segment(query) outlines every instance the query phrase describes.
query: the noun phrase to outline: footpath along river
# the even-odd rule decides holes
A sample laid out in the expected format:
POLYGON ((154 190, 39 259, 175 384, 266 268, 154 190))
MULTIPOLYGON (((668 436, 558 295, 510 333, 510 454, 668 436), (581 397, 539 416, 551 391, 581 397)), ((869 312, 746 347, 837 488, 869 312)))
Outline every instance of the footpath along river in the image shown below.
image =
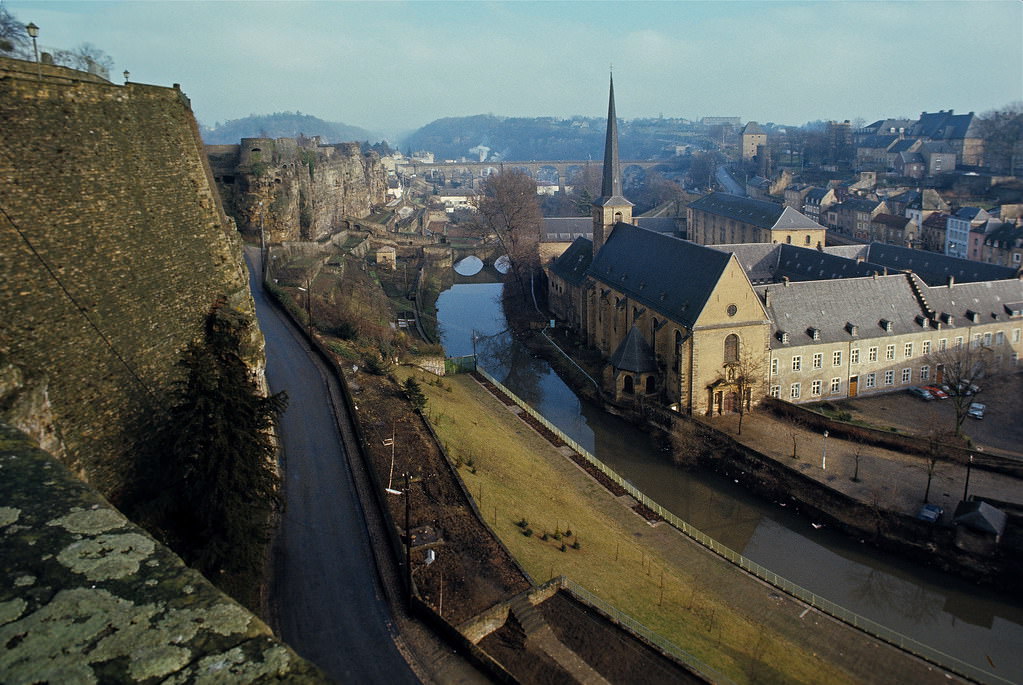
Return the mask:
POLYGON ((1023 604, 946 574, 886 556, 871 547, 825 528, 814 529, 808 520, 747 493, 739 484, 707 472, 679 469, 649 435, 630 424, 578 398, 542 359, 536 359, 508 333, 500 302, 501 285, 494 283, 455 284, 441 294, 436 305, 441 339, 448 357, 473 354, 473 331, 481 366, 565 432, 655 501, 725 545, 799 585, 857 613, 990 673, 992 682, 1023 682, 1023 604))

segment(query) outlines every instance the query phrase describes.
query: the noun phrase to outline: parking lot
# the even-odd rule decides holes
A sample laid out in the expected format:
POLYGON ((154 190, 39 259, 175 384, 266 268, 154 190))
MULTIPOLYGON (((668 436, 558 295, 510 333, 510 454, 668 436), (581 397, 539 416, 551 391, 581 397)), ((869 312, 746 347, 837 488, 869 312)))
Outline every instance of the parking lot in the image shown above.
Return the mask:
MULTIPOLYGON (((966 417, 962 431, 973 440, 974 444, 1017 455, 1023 456, 1023 372, 982 380, 979 384, 982 390, 970 400, 987 406, 983 420, 966 417)), ((927 401, 916 398, 906 390, 868 398, 861 397, 832 403, 837 407, 851 413, 854 418, 882 428, 894 427, 903 432, 925 434, 934 430, 949 431, 954 427, 954 410, 951 399, 927 401)))

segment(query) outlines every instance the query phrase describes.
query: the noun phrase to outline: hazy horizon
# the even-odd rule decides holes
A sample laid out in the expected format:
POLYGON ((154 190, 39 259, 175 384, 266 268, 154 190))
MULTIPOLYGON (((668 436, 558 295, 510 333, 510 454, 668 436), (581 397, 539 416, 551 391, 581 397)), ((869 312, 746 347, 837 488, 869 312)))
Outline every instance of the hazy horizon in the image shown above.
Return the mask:
POLYGON ((199 2, 162 0, 121 2, 8 0, 5 7, 21 21, 38 24, 40 47, 71 48, 88 41, 113 57, 112 81, 128 69, 132 81, 162 85, 180 83, 201 123, 210 126, 254 114, 297 112, 366 129, 391 139, 441 118, 485 114, 512 117, 600 117, 605 114, 608 71, 613 63, 618 116, 624 118, 731 116, 792 126, 815 120, 915 118, 923 111, 983 112, 1023 99, 1023 4, 1016 0, 865 2, 590 2, 433 2, 199 2))

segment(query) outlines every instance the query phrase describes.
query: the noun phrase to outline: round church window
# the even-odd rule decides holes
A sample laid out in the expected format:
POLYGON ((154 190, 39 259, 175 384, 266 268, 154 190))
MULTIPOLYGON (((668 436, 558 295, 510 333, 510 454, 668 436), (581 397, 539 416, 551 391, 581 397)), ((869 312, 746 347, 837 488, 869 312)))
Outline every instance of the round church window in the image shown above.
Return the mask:
POLYGON ((727 308, 727 315, 730 317, 735 316, 737 312, 737 306, 734 304, 730 304, 727 308))

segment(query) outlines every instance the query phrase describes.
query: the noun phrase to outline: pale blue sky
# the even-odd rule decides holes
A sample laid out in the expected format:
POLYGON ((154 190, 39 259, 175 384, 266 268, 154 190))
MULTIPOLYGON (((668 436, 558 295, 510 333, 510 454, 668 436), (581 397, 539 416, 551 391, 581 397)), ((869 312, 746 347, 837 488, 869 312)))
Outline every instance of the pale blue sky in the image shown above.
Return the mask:
POLYGON ((628 119, 662 114, 669 117, 740 116, 745 120, 797 124, 816 119, 877 118, 948 109, 982 112, 1023 98, 1023 4, 1019 0, 796 2, 713 2, 670 0, 658 2, 436 2, 429 0, 402 2, 137 1, 119 2, 6 0, 7 9, 22 21, 40 25, 40 44, 67 48, 89 41, 114 57, 116 75, 128 68, 132 80, 162 85, 180 83, 200 121, 207 124, 257 113, 298 111, 391 134, 443 117, 488 113, 512 116, 602 116, 605 112, 608 64, 614 63, 618 116, 628 119))

